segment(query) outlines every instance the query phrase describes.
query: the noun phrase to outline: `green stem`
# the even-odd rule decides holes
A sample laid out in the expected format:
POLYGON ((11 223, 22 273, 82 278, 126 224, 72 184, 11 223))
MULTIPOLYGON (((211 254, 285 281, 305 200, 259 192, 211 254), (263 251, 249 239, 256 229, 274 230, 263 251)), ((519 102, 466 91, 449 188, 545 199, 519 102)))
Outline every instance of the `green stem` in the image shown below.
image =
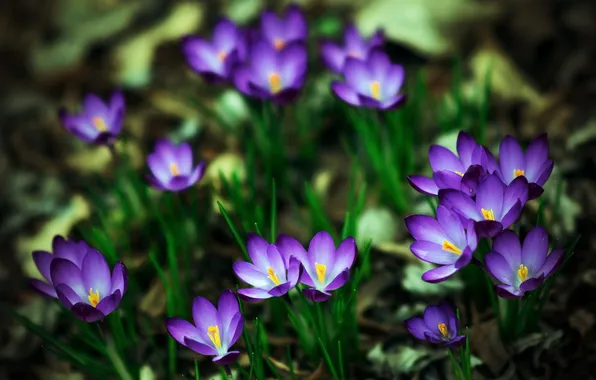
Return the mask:
POLYGON ((101 330, 106 342, 106 349, 107 355, 114 367, 117 373, 121 380, 133 380, 133 378, 130 374, 124 362, 119 355, 118 350, 114 341, 109 335, 104 333, 100 325, 100 330, 101 330))

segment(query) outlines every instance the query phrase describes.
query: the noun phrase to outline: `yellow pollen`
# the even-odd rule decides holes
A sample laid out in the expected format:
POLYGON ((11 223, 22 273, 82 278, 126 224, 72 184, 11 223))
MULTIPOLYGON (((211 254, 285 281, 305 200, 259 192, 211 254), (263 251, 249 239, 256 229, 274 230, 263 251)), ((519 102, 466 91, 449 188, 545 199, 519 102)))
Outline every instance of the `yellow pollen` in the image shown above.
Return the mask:
POLYGON ((488 210, 481 208, 481 212, 483 216, 486 220, 490 220, 494 221, 495 219, 494 213, 492 209, 488 209, 488 210))
POLYGON ((462 177, 463 177, 464 173, 457 171, 455 171, 456 174, 462 177))
POLYGON ((271 73, 269 77, 269 83, 272 94, 275 94, 279 92, 281 88, 281 79, 278 73, 271 73))
POLYGON ((105 122, 104 119, 98 116, 92 118, 92 123, 97 130, 101 132, 103 132, 107 131, 107 127, 105 122))
POLYGON ((275 39, 273 44, 276 50, 280 50, 284 48, 285 46, 285 41, 281 39, 275 39))
POLYGON ((524 265, 522 264, 521 263, 517 272, 519 278, 522 282, 527 280, 528 276, 528 268, 524 265))
POLYGON ((280 281, 278 277, 273 269, 269 267, 267 270, 268 274, 269 274, 268 277, 276 286, 279 285, 280 285, 280 281))
POLYGON ((92 288, 90 288, 89 293, 88 300, 93 307, 96 307, 97 305, 100 301, 100 296, 99 291, 96 291, 94 294, 92 288))
POLYGON ((218 59, 222 62, 226 60, 227 56, 227 53, 223 51, 220 51, 217 55, 218 59))
POLYGON ((316 272, 317 274, 318 280, 320 283, 324 283, 325 281, 326 269, 326 265, 322 264, 315 263, 316 272))
POLYGON ((178 176, 180 174, 179 170, 176 164, 177 163, 170 163, 169 167, 171 175, 178 176))
POLYGON ((525 171, 521 169, 514 169, 513 174, 514 178, 516 178, 520 176, 524 176, 525 175, 525 171))
POLYGON ((443 241, 442 249, 448 252, 450 252, 459 255, 461 254, 461 250, 452 243, 446 240, 443 241))
POLYGON ((215 346, 218 350, 221 346, 221 340, 218 325, 213 325, 215 326, 209 326, 208 329, 208 335, 210 339, 215 346))
POLYGON ((448 337, 448 331, 447 327, 444 323, 440 323, 439 325, 438 323, 438 328, 441 333, 444 337, 448 337))
POLYGON ((372 97, 376 100, 380 100, 381 96, 381 89, 379 81, 373 81, 370 86, 370 89, 372 97))

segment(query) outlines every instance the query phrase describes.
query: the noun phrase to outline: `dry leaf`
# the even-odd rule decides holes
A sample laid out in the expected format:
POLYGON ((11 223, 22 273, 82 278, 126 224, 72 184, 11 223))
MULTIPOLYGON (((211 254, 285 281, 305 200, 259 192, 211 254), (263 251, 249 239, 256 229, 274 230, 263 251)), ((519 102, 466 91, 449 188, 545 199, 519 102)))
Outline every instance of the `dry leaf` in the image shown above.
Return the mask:
POLYGON ((155 279, 151 285, 148 292, 146 292, 139 305, 139 309, 150 316, 154 317, 158 317, 164 314, 166 306, 166 301, 167 299, 165 289, 160 279, 155 279))
POLYGON ((330 375, 326 370, 324 365, 322 361, 317 368, 307 379, 308 380, 326 380, 330 379, 330 375))
POLYGON ((483 363, 487 365, 493 374, 499 374, 511 357, 511 353, 505 348, 499 334, 499 330, 496 319, 491 320, 475 325, 471 328, 469 338, 472 351, 476 353, 483 363))
POLYGON ((384 274, 377 275, 373 277, 361 287, 358 292, 357 305, 357 315, 361 315, 373 305, 377 299, 380 293, 389 285, 394 281, 394 277, 388 273, 382 273, 384 274))

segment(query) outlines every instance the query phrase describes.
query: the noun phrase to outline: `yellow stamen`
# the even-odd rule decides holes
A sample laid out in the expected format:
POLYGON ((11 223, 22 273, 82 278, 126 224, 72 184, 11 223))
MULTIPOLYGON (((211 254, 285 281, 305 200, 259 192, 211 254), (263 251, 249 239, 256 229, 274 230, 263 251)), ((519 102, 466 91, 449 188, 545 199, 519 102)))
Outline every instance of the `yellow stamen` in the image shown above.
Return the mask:
POLYGON ((514 178, 516 178, 520 176, 525 176, 525 171, 521 169, 514 169, 513 174, 514 178))
POLYGON ((220 51, 217 55, 218 59, 222 62, 224 62, 225 61, 227 57, 227 53, 223 51, 220 51))
POLYGON ((455 171, 455 173, 462 177, 463 177, 464 173, 457 171, 455 171))
POLYGON ((104 119, 98 116, 92 118, 92 123, 97 130, 101 132, 103 132, 107 131, 107 127, 104 119))
POLYGON ((372 97, 376 100, 380 100, 381 96, 381 90, 379 81, 373 81, 370 86, 370 89, 372 97))
POLYGON ((280 285, 280 281, 278 277, 273 269, 269 267, 267 270, 268 274, 269 274, 268 277, 276 286, 279 285, 280 285))
POLYGON ((215 326, 209 326, 208 329, 208 335, 210 339, 215 346, 218 350, 221 346, 221 341, 219 329, 217 325, 213 325, 215 326))
POLYGON ((519 278, 522 282, 527 280, 528 276, 528 268, 524 265, 522 264, 521 263, 517 272, 519 278))
POLYGON ((176 164, 177 163, 170 163, 169 167, 171 175, 178 176, 180 174, 179 170, 176 164))
POLYGON ((486 220, 490 220, 494 221, 495 219, 494 213, 492 209, 488 209, 488 210, 481 208, 481 212, 483 216, 486 220))
POLYGON ((285 41, 282 39, 275 39, 274 42, 274 46, 276 50, 280 50, 284 48, 285 46, 285 41))
POLYGON ((461 254, 461 250, 456 246, 452 243, 446 240, 443 241, 442 249, 449 252, 459 255, 461 254))
POLYGON ((322 264, 315 263, 316 272, 317 274, 318 280, 320 283, 324 283, 325 281, 326 269, 326 265, 322 264))
POLYGON ((440 323, 439 325, 438 323, 438 328, 441 333, 444 337, 448 337, 449 332, 448 331, 447 327, 444 323, 440 323))
POLYGON ((100 296, 99 291, 96 291, 94 294, 92 288, 90 288, 89 293, 88 300, 90 304, 95 308, 100 301, 100 296))
POLYGON ((281 87, 281 79, 278 73, 271 73, 269 77, 269 83, 272 94, 275 94, 280 91, 281 87))

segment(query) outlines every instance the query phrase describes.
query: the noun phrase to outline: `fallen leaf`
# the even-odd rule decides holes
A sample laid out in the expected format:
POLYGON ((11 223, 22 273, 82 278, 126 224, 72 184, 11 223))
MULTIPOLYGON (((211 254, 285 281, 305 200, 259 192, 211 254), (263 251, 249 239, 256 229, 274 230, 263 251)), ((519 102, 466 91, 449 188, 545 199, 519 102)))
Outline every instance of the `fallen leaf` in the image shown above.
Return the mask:
POLYGON ((395 256, 410 262, 415 263, 419 261, 410 251, 410 242, 403 243, 385 242, 380 242, 378 243, 373 243, 373 247, 380 252, 388 255, 395 256))
POLYGON ((394 351, 385 352, 381 344, 377 344, 367 355, 367 359, 373 363, 374 368, 377 373, 382 374, 389 370, 394 377, 400 374, 409 374, 420 371, 434 361, 442 359, 447 356, 444 350, 434 350, 424 347, 418 347, 400 346, 394 351))
MULTIPOLYGON (((290 373, 290 369, 288 365, 285 363, 280 361, 270 356, 265 357, 278 369, 285 372, 289 374, 290 373)), ((297 369, 295 363, 293 363, 293 374, 299 376, 307 376, 308 372, 297 369)))
POLYGON ((393 276, 388 273, 382 273, 384 274, 376 275, 359 288, 357 300, 357 315, 361 315, 373 305, 378 298, 379 294, 389 285, 394 282, 393 276))
POLYGON ((404 268, 404 273, 402 281, 403 288, 411 293, 425 295, 444 295, 460 291, 465 287, 458 274, 453 276, 447 280, 437 284, 433 284, 423 281, 422 278, 423 273, 436 267, 432 264, 419 261, 415 263, 407 264, 404 268))
POLYGON ((149 288, 149 289, 144 295, 139 304, 139 309, 143 312, 152 317, 158 317, 163 315, 165 311, 167 298, 166 294, 165 289, 161 280, 155 279, 149 288))
POLYGON ((326 380, 330 378, 330 375, 326 370, 324 365, 322 361, 317 368, 307 379, 308 380, 326 380))
POLYGON ((569 316, 568 320, 571 327, 578 331, 582 337, 585 337, 594 327, 596 323, 596 319, 594 314, 584 309, 578 309, 573 313, 569 316))
POLYGON ((496 319, 491 320, 474 325, 469 331, 469 337, 471 350, 477 354, 480 360, 485 363, 494 375, 499 374, 511 358, 511 354, 504 346, 499 334, 499 330, 496 319))

